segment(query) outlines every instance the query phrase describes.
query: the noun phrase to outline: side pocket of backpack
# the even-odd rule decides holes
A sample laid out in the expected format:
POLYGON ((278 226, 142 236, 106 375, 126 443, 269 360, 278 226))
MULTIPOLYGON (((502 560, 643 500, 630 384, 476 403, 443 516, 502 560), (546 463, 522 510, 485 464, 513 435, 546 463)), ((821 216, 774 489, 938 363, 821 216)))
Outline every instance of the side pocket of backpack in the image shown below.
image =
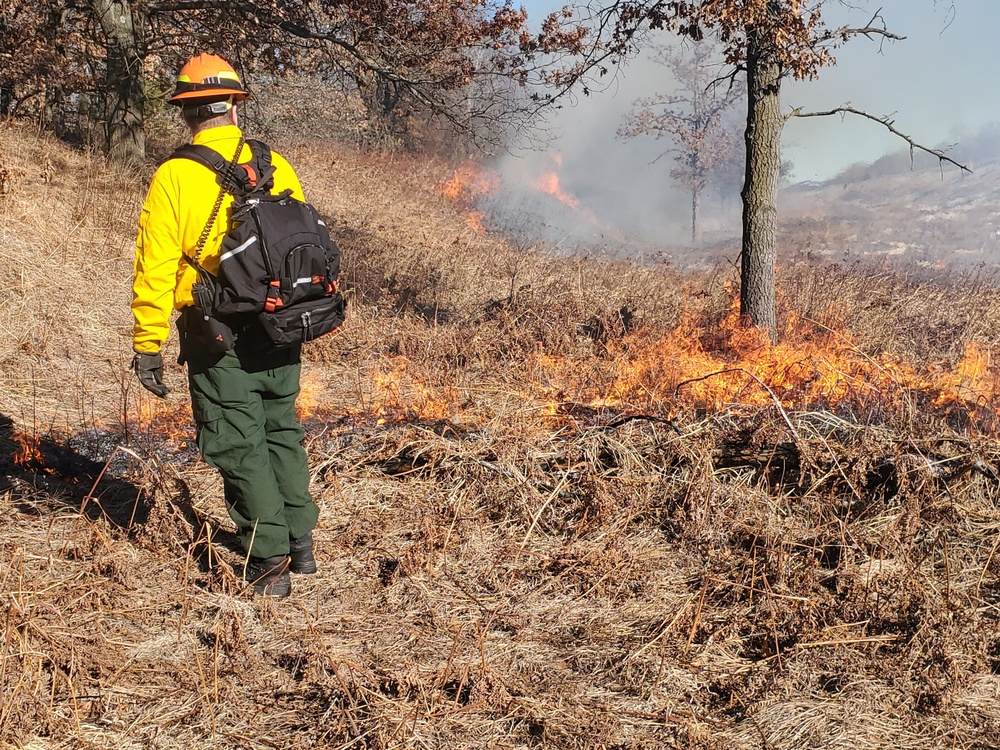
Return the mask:
POLYGON ((277 349, 307 342, 337 330, 343 324, 345 315, 345 298, 338 293, 332 295, 300 303, 290 308, 279 308, 273 312, 260 313, 259 320, 268 338, 277 349))

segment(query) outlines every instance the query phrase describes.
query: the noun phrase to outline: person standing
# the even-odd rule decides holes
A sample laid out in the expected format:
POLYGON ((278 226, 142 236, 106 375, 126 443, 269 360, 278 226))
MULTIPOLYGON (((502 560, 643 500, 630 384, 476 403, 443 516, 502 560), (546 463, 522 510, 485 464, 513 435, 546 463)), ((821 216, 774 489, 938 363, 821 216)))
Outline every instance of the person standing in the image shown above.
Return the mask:
MULTIPOLYGON (((186 364, 199 453, 222 475, 225 502, 246 554, 244 577, 258 594, 283 598, 291 593, 291 573, 316 573, 312 534, 319 511, 309 492, 309 473, 302 429, 296 418, 295 401, 299 391, 300 346, 277 349, 255 345, 252 329, 236 330, 234 347, 220 353, 195 331, 203 316, 196 314, 192 286, 198 281, 197 264, 210 273, 218 271, 221 243, 228 229, 233 196, 220 187, 221 180, 211 168, 192 159, 171 158, 154 173, 139 221, 133 281, 133 368, 143 388, 163 399, 169 391, 163 380, 162 347, 169 334, 169 319, 175 309, 181 312, 177 322, 181 342, 179 362, 186 364)), ((206 146, 234 165, 248 163, 254 156, 239 127, 238 106, 251 96, 234 69, 218 55, 199 54, 181 68, 170 103, 178 107, 195 145, 206 146)), ((287 160, 271 151, 275 194, 289 189, 293 198, 305 201, 299 179, 287 160)))

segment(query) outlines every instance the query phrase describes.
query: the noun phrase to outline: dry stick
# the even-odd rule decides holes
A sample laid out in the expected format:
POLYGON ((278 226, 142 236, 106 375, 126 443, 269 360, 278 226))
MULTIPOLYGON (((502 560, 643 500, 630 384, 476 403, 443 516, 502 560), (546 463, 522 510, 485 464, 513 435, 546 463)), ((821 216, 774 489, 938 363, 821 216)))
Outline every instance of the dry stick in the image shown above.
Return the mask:
POLYGON ((838 114, 854 114, 883 125, 893 134, 907 142, 910 146, 911 160, 914 150, 919 150, 936 157, 943 168, 943 162, 949 162, 963 171, 972 174, 972 170, 967 166, 962 164, 947 156, 943 151, 926 147, 917 142, 911 137, 903 133, 894 127, 894 122, 890 116, 879 117, 853 107, 849 105, 843 105, 827 111, 819 112, 802 112, 800 108, 794 109, 788 117, 823 117, 838 114))
POLYGON ((772 590, 760 589, 721 578, 711 577, 708 580, 718 583, 743 589, 776 598, 800 602, 810 602, 809 597, 779 594, 772 590))
POLYGON ((210 697, 207 682, 204 673, 200 656, 195 648, 195 656, 205 702, 208 706, 212 730, 213 745, 217 745, 216 739, 217 735, 216 719, 215 714, 215 709, 210 697))
POLYGON ((441 552, 442 558, 441 566, 443 571, 447 572, 447 550, 450 539, 458 520, 459 514, 457 504, 452 507, 453 515, 451 522, 446 533, 445 538, 442 544, 441 552))
POLYGON ((946 532, 943 536, 943 548, 945 567, 946 578, 945 601, 946 607, 950 607, 951 591, 951 571, 949 549, 948 538, 946 532))
POLYGON ((689 653, 699 622, 704 602, 707 594, 707 590, 709 581, 706 579, 703 585, 699 601, 688 637, 685 649, 685 657, 689 653))
POLYGON ((637 657, 661 638, 673 628, 687 608, 693 600, 696 594, 692 593, 687 599, 670 622, 664 627, 660 631, 656 636, 627 657, 626 662, 637 657))
MULTIPOLYGON (((463 627, 460 627, 456 633, 454 633, 453 641, 445 667, 435 686, 438 690, 442 689, 454 662, 455 656, 458 650, 463 627)), ((440 702, 440 697, 434 703, 440 702)))
POLYGON ((998 535, 997 539, 988 557, 977 582, 975 590, 975 595, 977 599, 980 598, 980 588, 995 554, 1000 547, 1000 535, 998 535))
MULTIPOLYGON (((12 622, 14 607, 10 605, 6 619, 4 639, 4 648, 2 660, 0 663, 0 686, 4 686, 7 666, 8 655, 10 651, 10 646, 14 629, 12 626, 12 622)), ((0 709, 0 730, 3 730, 7 708, 0 709)), ((13 696, 10 697, 9 705, 13 705, 13 696)))
MULTIPOLYGON (((557 485, 544 501, 535 514, 529 527, 523 539, 520 544, 512 564, 516 564, 519 558, 536 526, 541 515, 551 502, 568 482, 567 480, 570 472, 567 472, 557 485)), ((537 495, 539 494, 533 486, 529 485, 533 493, 537 495)), ((571 468, 576 469, 578 464, 571 468)))
POLYGON ((741 367, 730 368, 710 373, 703 376, 682 381, 675 387, 674 396, 677 396, 681 387, 688 384, 702 381, 717 376, 737 372, 742 372, 754 380, 768 393, 791 433, 800 451, 804 452, 804 447, 802 439, 776 396, 773 392, 763 381, 750 371, 741 367))
MULTIPOLYGON (((89 491, 82 500, 79 512, 83 513, 94 494, 98 485, 109 467, 111 462, 118 451, 121 451, 130 455, 148 466, 147 462, 130 449, 121 445, 117 445, 111 453, 102 468, 89 491)), ((138 501, 138 496, 129 523, 129 528, 135 514, 138 501)), ((104 511, 98 502, 95 500, 103 515, 104 511)))

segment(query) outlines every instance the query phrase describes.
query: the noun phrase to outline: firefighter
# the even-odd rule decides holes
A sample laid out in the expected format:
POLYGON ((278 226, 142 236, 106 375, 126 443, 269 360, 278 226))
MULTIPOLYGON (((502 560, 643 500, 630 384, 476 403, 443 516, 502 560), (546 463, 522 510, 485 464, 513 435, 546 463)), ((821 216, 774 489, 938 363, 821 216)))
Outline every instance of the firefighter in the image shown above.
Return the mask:
MULTIPOLYGON (((291 573, 316 573, 312 534, 319 510, 308 492, 309 474, 303 442, 304 434, 295 414, 295 400, 299 391, 300 348, 270 349, 249 345, 250 334, 236 332, 235 347, 220 353, 200 345, 190 329, 201 316, 194 315, 192 288, 198 277, 190 259, 195 258, 209 274, 218 270, 220 248, 234 197, 222 191, 211 168, 189 159, 175 158, 162 163, 153 176, 140 217, 134 271, 132 311, 134 317, 133 368, 143 388, 163 399, 169 391, 163 380, 162 347, 168 336, 171 311, 179 310, 180 363, 186 363, 198 448, 207 463, 219 470, 223 480, 225 505, 236 525, 246 557, 244 577, 258 594, 283 598, 291 593, 291 573)), ((201 53, 181 68, 170 103, 177 106, 195 144, 207 145, 227 160, 244 163, 252 157, 238 124, 238 107, 250 94, 233 68, 221 57, 201 53)), ((294 198, 304 200, 300 181, 286 160, 272 151, 274 193, 290 189, 294 198)))

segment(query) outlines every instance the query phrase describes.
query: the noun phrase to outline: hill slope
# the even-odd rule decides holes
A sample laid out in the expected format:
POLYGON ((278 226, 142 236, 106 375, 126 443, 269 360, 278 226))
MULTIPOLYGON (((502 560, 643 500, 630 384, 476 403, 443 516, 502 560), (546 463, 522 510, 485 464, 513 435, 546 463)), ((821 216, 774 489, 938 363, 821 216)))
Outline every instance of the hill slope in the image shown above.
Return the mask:
POLYGON ((181 369, 168 368, 169 400, 152 401, 127 374, 132 228, 147 175, 124 175, 18 126, 2 126, 1 279, 7 294, 0 340, 0 593, 5 619, 0 681, 0 742, 19 748, 612 748, 879 748, 993 748, 1000 744, 1000 506, 995 408, 1000 294, 963 276, 930 281, 801 261, 782 267, 782 344, 775 347, 735 325, 727 274, 677 275, 664 266, 568 256, 478 233, 439 193, 452 169, 433 160, 365 155, 335 144, 289 140, 271 143, 297 164, 309 197, 328 215, 345 250, 351 317, 343 333, 308 348, 300 403, 320 520, 317 533, 320 574, 295 580, 293 598, 279 603, 251 598, 238 581, 241 563, 215 474, 196 458, 181 369))

